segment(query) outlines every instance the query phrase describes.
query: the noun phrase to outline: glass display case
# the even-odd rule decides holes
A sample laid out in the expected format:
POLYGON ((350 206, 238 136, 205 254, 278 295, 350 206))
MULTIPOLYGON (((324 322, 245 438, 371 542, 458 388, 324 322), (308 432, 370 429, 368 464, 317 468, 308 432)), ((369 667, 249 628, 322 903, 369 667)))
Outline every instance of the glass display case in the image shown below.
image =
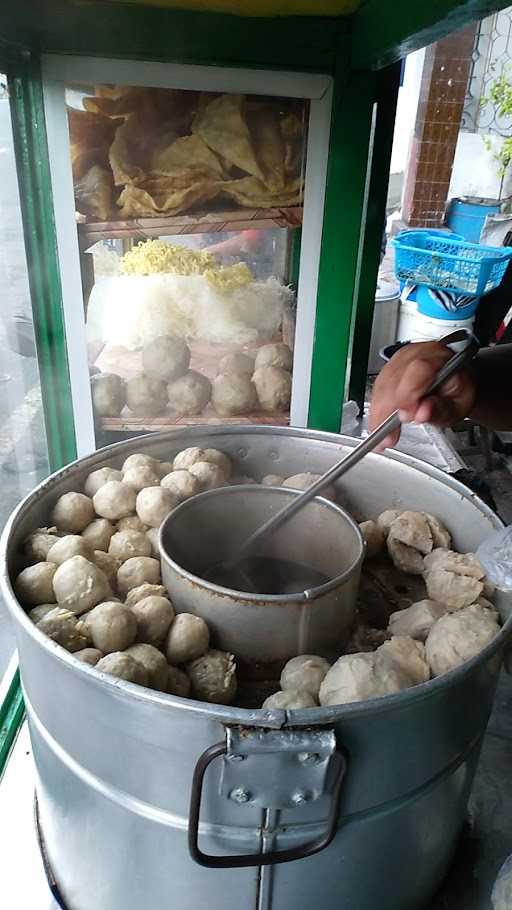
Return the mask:
POLYGON ((82 454, 128 436, 196 423, 306 424, 308 394, 330 122, 331 80, 328 76, 50 57, 42 65, 46 120, 78 454, 82 454))

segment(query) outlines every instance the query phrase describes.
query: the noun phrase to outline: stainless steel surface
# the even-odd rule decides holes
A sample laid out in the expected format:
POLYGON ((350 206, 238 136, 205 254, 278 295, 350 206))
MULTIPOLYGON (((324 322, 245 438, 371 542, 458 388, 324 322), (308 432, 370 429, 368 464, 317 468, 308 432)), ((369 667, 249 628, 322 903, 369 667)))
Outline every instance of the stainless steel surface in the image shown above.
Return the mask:
MULTIPOLYGON (((194 910, 204 902, 212 910, 267 910, 356 907, 366 910, 414 910, 426 902, 445 872, 458 836, 501 661, 510 633, 510 597, 495 598, 506 626, 479 656, 443 677, 383 699, 305 711, 253 710, 204 704, 156 693, 98 673, 55 645, 35 628, 14 598, 7 570, 15 571, 20 543, 34 526, 45 524, 52 505, 63 492, 79 488, 90 471, 106 463, 118 465, 134 450, 169 459, 180 450, 193 445, 217 447, 234 459, 237 473, 260 477, 270 473, 324 472, 356 444, 353 439, 291 428, 191 428, 123 443, 97 453, 48 479, 23 503, 9 521, 2 537, 2 589, 15 623, 25 696, 38 775, 37 786, 42 826, 52 865, 70 910, 160 910, 165 906, 194 910), (348 754, 348 774, 343 786, 340 824, 332 846, 299 864, 292 863, 269 869, 203 870, 190 859, 187 846, 188 808, 193 767, 200 755, 232 727, 276 729, 293 736, 297 728, 334 728, 337 742, 348 754)), ((375 516, 385 508, 403 507, 434 512, 452 530, 455 548, 470 552, 501 522, 470 490, 428 465, 401 454, 369 455, 352 470, 349 482, 337 481, 338 496, 358 520, 375 516)), ((301 845, 324 832, 329 809, 328 797, 269 812, 220 796, 222 758, 208 768, 201 810, 200 843, 210 854, 236 854, 301 845)))
MULTIPOLYGON (((324 489, 346 473, 370 452, 374 451, 387 437, 400 426, 401 422, 398 409, 392 413, 347 455, 325 473, 319 479, 276 514, 272 515, 265 523, 250 535, 248 539, 224 560, 224 566, 233 567, 257 547, 261 548, 264 540, 290 519, 313 498, 321 494, 324 489)), ((425 399, 434 392, 455 372, 475 356, 479 348, 479 343, 471 332, 461 329, 444 336, 440 341, 448 347, 466 342, 465 347, 457 352, 439 371, 425 393, 425 399)))
POLYGON ((241 730, 233 728, 228 730, 226 760, 223 765, 220 787, 221 794, 231 799, 238 792, 244 792, 251 803, 260 807, 277 809, 292 808, 302 803, 315 801, 331 790, 329 771, 331 760, 336 752, 336 739, 332 729, 316 730, 297 730, 292 733, 272 730, 241 730))
POLYGON ((293 519, 262 546, 258 554, 295 562, 300 561, 329 577, 329 582, 317 588, 300 593, 272 595, 235 591, 205 580, 203 574, 212 566, 223 562, 236 547, 239 540, 249 537, 268 517, 281 509, 283 501, 292 501, 296 495, 289 489, 254 486, 234 486, 209 491, 186 501, 168 516, 160 531, 163 581, 178 612, 191 612, 203 617, 211 629, 217 646, 234 654, 247 665, 246 672, 250 674, 251 664, 276 664, 269 677, 278 677, 282 666, 289 658, 302 653, 321 654, 331 658, 342 649, 352 627, 364 548, 361 532, 352 518, 333 503, 320 499, 309 502, 303 514, 293 519))

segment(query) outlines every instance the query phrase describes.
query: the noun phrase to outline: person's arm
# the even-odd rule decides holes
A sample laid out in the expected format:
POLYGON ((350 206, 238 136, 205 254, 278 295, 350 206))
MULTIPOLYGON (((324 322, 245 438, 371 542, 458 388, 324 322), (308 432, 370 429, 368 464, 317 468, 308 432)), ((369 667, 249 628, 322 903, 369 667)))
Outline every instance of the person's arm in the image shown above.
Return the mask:
MULTIPOLYGON (((369 429, 373 429, 395 409, 400 409, 403 421, 430 422, 440 426, 450 426, 468 416, 491 429, 512 429, 512 344, 482 350, 470 366, 450 378, 434 396, 421 400, 425 392, 440 368, 452 355, 451 351, 439 342, 410 343, 397 352, 380 373, 374 386, 369 417, 369 429)), ((398 432, 386 440, 383 447, 394 445, 400 436, 398 432)))
POLYGON ((235 236, 228 239, 209 246, 205 248, 208 252, 215 254, 228 255, 236 255, 257 249, 262 241, 262 231, 256 230, 246 230, 241 232, 237 232, 235 236))

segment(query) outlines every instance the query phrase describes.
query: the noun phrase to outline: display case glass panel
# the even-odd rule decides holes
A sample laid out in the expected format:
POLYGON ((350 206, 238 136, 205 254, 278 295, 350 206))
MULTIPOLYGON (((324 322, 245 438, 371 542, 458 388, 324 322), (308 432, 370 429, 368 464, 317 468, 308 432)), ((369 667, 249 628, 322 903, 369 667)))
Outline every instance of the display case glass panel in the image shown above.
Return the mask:
POLYGON ((229 423, 287 425, 294 397, 302 412, 297 423, 305 423, 316 296, 316 282, 330 115, 330 80, 326 77, 263 73, 133 63, 132 85, 123 78, 127 63, 50 59, 51 78, 45 81, 45 102, 67 332, 76 350, 69 353, 79 452, 91 447, 83 427, 90 421, 96 448, 138 433, 185 425, 229 423), (323 111, 317 143, 310 142, 312 119, 323 111), (298 322, 300 396, 297 391, 294 355, 298 322), (79 287, 83 297, 83 326, 75 307, 79 287), (71 208, 78 249, 70 246, 71 208), (81 374, 86 363, 90 379, 89 392, 81 374), (316 155, 321 167, 310 168, 308 160, 316 155), (301 259, 305 258, 310 277, 302 275, 301 259), (310 224, 304 224, 309 191, 310 224), (82 351, 77 348, 79 332, 83 334, 82 351), (320 100, 307 90, 311 83, 320 100))
MULTIPOLYGON (((39 376, 19 199, 7 80, 0 74, 0 151, 3 177, 0 181, 0 282, 2 290, 2 310, 0 320, 0 479, 2 494, 0 504, 0 529, 2 529, 10 513, 24 496, 49 473, 48 459, 39 376)), ((0 598, 0 692, 2 678, 15 648, 14 636, 5 604, 0 598)))

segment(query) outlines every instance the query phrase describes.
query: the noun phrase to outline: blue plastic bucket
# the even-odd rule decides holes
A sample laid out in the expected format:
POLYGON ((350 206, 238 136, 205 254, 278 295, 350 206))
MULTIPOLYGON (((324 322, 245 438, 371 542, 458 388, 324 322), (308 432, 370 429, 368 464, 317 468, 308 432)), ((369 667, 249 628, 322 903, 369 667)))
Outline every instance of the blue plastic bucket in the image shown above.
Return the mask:
POLYGON ((481 299, 480 297, 465 297, 461 295, 455 295, 432 289, 425 285, 415 285, 410 290, 406 291, 406 283, 401 282, 401 290, 403 297, 417 305, 418 312, 425 316, 448 321, 458 321, 473 316, 481 299))
POLYGON ((501 207, 500 202, 491 200, 465 199, 451 199, 447 215, 447 223, 450 228, 460 234, 464 240, 474 243, 479 243, 481 234, 487 215, 499 212, 501 207))

